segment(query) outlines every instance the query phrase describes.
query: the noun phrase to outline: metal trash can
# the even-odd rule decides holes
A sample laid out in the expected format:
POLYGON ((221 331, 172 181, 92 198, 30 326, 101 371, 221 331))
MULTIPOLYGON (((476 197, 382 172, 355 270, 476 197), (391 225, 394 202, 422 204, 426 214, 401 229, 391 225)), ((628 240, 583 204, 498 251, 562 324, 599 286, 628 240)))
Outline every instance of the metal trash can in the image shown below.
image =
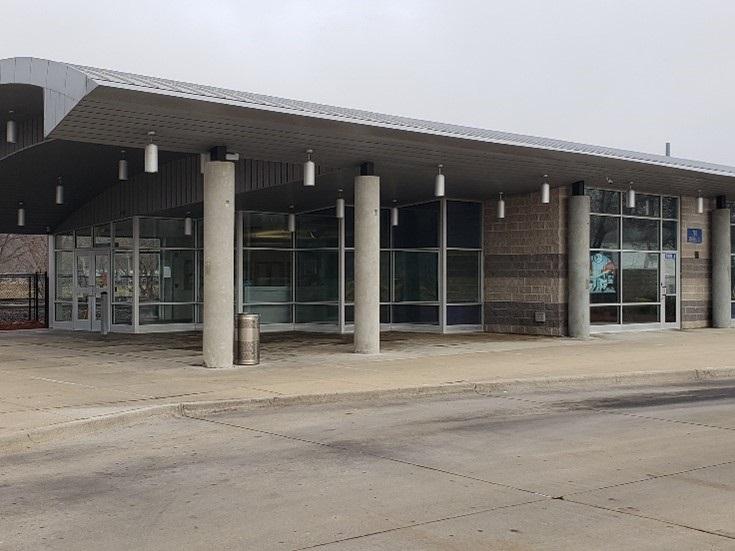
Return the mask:
POLYGON ((260 314, 237 314, 237 351, 235 364, 239 365, 258 365, 260 361, 260 314))

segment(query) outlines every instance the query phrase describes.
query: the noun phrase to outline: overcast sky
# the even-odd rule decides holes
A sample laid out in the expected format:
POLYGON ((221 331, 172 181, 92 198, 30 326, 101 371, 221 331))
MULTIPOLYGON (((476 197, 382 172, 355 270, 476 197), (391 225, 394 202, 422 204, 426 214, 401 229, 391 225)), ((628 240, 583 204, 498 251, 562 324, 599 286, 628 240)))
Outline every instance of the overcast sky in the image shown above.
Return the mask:
POLYGON ((0 57, 34 56, 319 102, 499 130, 524 133, 658 153, 671 141, 673 155, 735 165, 735 2, 731 0, 393 0, 286 0, 274 1, 196 0, 121 1, 93 0, 1 0, 0 57))

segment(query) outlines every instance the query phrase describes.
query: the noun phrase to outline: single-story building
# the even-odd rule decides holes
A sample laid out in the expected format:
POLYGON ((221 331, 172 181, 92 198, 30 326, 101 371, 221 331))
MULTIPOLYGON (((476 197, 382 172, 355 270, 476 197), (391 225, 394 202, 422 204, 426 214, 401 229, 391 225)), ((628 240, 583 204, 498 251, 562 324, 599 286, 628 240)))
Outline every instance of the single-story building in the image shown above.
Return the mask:
POLYGON ((49 234, 51 327, 94 332, 108 315, 112 331, 133 332, 204 329, 204 362, 211 367, 232 364, 233 312, 259 312, 264 330, 306 330, 354 332, 357 352, 378 352, 381 330, 486 331, 585 337, 589 332, 730 326, 733 310, 730 200, 735 179, 735 167, 367 112, 32 58, 0 60, 0 117, 5 134, 0 143, 0 232, 49 234))

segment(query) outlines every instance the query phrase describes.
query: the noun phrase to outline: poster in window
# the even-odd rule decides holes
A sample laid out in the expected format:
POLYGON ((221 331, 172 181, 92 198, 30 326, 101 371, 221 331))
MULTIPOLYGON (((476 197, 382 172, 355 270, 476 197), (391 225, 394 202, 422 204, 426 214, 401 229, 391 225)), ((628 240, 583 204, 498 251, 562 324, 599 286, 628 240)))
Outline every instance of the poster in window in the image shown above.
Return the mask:
POLYGON ((590 294, 591 302, 596 303, 610 303, 617 302, 618 292, 618 253, 614 253, 598 251, 590 253, 590 294))

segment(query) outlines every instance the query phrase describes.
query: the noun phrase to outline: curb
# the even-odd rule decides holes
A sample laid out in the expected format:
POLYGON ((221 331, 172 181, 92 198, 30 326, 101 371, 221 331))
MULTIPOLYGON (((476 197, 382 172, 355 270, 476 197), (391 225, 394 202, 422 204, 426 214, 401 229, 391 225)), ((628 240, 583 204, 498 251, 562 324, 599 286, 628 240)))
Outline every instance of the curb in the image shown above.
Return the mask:
POLYGON ((237 410, 250 411, 271 408, 374 401, 388 401, 424 398, 454 394, 469 394, 479 392, 503 395, 510 393, 588 390, 638 388, 650 386, 673 386, 691 384, 735 382, 735 367, 677 371, 635 372, 620 374, 612 374, 513 379, 481 382, 456 382, 434 385, 337 393, 295 395, 269 398, 251 398, 172 403, 142 407, 52 425, 41 428, 13 433, 0 437, 0 454, 10 452, 25 450, 31 447, 63 438, 76 437, 103 430, 126 426, 158 416, 192 416, 237 410))

